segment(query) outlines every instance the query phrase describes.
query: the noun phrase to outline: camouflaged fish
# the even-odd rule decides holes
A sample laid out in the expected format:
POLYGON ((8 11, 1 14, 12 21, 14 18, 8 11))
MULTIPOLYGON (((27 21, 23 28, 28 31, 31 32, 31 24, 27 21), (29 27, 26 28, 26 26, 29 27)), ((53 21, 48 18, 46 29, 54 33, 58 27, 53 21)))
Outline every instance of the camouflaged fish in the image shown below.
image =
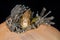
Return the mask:
POLYGON ((54 24, 56 23, 50 21, 54 19, 54 17, 53 16, 49 17, 47 17, 51 12, 50 10, 48 13, 47 12, 45 16, 44 14, 46 10, 47 9, 43 8, 39 16, 37 11, 35 18, 34 16, 33 18, 34 12, 31 11, 31 9, 23 5, 16 5, 11 11, 11 15, 9 17, 6 21, 7 24, 9 29, 11 30, 9 31, 20 33, 33 29, 38 28, 38 26, 42 24, 46 24, 51 25, 49 24, 54 24))

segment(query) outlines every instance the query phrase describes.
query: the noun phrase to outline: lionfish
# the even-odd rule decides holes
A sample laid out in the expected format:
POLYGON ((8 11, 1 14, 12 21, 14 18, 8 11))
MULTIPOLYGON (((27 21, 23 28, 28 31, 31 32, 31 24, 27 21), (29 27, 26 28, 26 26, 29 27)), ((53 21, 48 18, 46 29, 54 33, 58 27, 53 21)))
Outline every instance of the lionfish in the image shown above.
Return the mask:
POLYGON ((6 21, 7 24, 9 29, 11 30, 9 31, 20 33, 33 29, 40 27, 38 26, 42 24, 47 24, 52 25, 50 24, 54 24, 56 23, 50 21, 54 19, 54 17, 53 16, 49 17, 47 17, 51 12, 50 10, 48 13, 47 12, 45 16, 44 14, 46 10, 46 8, 43 8, 39 16, 38 12, 37 12, 35 17, 33 17, 34 13, 35 12, 32 12, 30 8, 25 6, 26 5, 17 5, 11 10, 11 14, 6 21))

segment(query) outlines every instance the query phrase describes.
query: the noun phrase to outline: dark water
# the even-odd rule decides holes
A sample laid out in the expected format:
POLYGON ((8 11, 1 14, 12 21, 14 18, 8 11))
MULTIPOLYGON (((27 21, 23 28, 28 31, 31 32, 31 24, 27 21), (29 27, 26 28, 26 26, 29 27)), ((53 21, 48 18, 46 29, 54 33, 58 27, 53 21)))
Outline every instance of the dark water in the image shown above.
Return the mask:
POLYGON ((11 9, 17 4, 23 4, 30 7, 32 11, 37 12, 35 11, 39 11, 39 14, 44 6, 47 10, 46 12, 48 12, 50 10, 53 12, 48 16, 54 16, 55 18, 53 21, 57 24, 53 25, 53 26, 59 30, 60 30, 60 14, 59 16, 60 12, 60 2, 59 1, 51 0, 0 0, 0 23, 4 22, 6 20, 6 16, 7 18, 10 14, 11 9))

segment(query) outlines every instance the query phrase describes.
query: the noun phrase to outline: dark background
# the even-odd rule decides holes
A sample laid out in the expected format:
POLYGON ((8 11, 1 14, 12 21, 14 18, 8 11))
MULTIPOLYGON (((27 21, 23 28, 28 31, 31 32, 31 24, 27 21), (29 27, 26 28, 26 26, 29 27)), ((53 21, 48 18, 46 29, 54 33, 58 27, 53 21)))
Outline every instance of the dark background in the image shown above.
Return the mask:
POLYGON ((56 0, 58 1, 52 0, 0 0, 0 23, 4 22, 6 20, 6 16, 7 18, 10 14, 11 9, 17 4, 23 4, 30 7, 33 12, 34 9, 34 12, 39 11, 39 14, 44 6, 47 10, 46 12, 48 12, 50 10, 53 12, 48 16, 54 16, 55 18, 53 21, 57 24, 53 25, 53 26, 59 30, 60 30, 60 1, 56 0))

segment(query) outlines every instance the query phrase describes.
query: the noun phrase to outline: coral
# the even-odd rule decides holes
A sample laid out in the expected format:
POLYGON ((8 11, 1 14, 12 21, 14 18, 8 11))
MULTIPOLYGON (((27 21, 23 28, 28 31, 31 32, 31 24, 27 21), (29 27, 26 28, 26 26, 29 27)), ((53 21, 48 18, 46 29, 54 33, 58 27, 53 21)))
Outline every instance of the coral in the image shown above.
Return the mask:
POLYGON ((49 17, 47 17, 51 12, 50 10, 48 13, 47 12, 45 16, 44 14, 46 10, 46 8, 43 8, 41 13, 40 14, 39 16, 37 11, 35 18, 34 16, 33 18, 33 13, 35 13, 31 11, 30 8, 27 7, 23 5, 16 5, 11 11, 11 16, 10 14, 9 19, 6 20, 6 22, 8 26, 8 27, 11 31, 19 33, 24 32, 28 30, 35 29, 36 28, 41 24, 46 24, 51 25, 49 24, 54 24, 56 23, 50 21, 54 19, 54 17, 53 16, 49 17), (32 15, 32 16, 31 17, 31 15, 32 15))

